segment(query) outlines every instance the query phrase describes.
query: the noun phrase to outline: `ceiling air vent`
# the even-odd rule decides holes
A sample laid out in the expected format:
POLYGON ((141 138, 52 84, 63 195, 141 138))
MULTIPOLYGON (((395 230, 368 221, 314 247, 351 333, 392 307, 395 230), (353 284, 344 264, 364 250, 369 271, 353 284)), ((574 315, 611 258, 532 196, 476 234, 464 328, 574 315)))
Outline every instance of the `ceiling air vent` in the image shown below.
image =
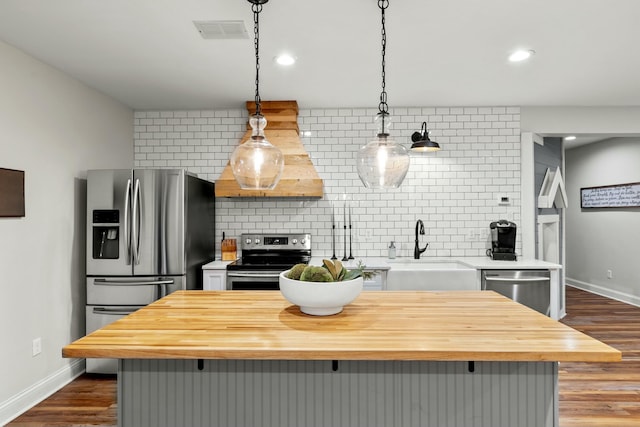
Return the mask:
POLYGON ((243 21, 194 21, 194 25, 204 39, 249 39, 248 34, 243 21))

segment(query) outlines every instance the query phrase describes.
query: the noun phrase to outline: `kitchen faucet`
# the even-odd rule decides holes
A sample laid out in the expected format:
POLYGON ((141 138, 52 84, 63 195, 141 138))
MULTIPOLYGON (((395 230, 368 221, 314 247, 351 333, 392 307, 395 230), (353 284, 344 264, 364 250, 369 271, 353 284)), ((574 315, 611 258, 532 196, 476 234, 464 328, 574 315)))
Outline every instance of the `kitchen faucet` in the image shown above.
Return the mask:
POLYGON ((418 219, 416 224, 415 231, 415 235, 414 258, 416 259, 420 259, 420 254, 425 252, 428 246, 428 242, 425 247, 421 249, 419 246, 419 235, 425 235, 425 231, 424 226, 422 220, 418 219))

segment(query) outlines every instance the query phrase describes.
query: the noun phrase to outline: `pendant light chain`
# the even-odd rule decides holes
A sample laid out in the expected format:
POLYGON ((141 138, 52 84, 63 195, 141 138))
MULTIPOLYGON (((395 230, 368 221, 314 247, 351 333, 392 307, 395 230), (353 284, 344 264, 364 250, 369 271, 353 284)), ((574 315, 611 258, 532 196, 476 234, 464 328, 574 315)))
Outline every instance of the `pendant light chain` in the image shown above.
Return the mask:
POLYGON ((261 100, 259 92, 259 72, 260 68, 259 59, 259 14, 262 10, 262 4, 256 3, 252 3, 252 10, 254 14, 254 43, 256 63, 256 72, 255 83, 256 87, 255 92, 256 116, 261 115, 261 100))
POLYGON ((389 0, 378 0, 378 6, 381 10, 381 18, 382 28, 381 33, 382 39, 381 43, 382 47, 382 90, 380 95, 379 112, 385 115, 389 114, 388 113, 387 95, 386 88, 386 76, 385 67, 386 63, 385 59, 386 53, 386 42, 387 40, 385 22, 385 11, 389 4, 389 0))
POLYGON ((405 178, 410 164, 410 157, 405 147, 394 140, 387 129, 391 121, 388 110, 386 86, 386 47, 387 43, 386 20, 385 12, 389 5, 389 0, 378 0, 378 6, 381 12, 381 18, 382 28, 381 32, 382 58, 382 90, 380 95, 379 110, 374 120, 377 130, 377 137, 359 149, 356 160, 358 175, 365 187, 375 189, 394 189, 399 187, 405 178))
POLYGON ((233 175, 241 190, 259 190, 263 196, 262 190, 273 190, 277 185, 282 175, 284 167, 284 156, 281 149, 269 142, 265 135, 267 120, 261 113, 261 101, 259 91, 259 15, 262 10, 262 6, 270 0, 248 0, 252 5, 251 9, 253 13, 254 23, 255 72, 255 95, 256 113, 249 117, 249 124, 252 129, 250 137, 238 145, 233 152, 229 161, 233 175))

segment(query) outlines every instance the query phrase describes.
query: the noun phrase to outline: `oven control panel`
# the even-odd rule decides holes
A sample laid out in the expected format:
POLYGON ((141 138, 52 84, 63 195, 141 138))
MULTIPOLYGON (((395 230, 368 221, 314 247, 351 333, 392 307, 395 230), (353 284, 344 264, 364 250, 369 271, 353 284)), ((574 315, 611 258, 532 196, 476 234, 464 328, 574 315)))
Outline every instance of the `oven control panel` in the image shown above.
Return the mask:
POLYGON ((276 251, 299 250, 311 250, 311 235, 303 233, 297 234, 284 233, 280 234, 253 234, 243 233, 241 236, 241 250, 271 250, 276 251))

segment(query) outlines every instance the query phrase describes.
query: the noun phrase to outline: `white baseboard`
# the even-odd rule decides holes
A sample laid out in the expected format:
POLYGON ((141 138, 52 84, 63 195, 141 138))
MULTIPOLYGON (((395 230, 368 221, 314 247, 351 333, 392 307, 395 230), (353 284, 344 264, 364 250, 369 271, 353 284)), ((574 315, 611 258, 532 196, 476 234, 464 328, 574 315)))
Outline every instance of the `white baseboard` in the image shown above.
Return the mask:
POLYGON ((62 368, 5 401, 0 403, 0 425, 3 426, 31 408, 51 395, 75 379, 85 371, 85 359, 74 359, 69 365, 62 368))
POLYGON ((640 307, 640 297, 622 292, 610 289, 602 286, 589 283, 567 277, 566 280, 567 285, 609 298, 632 305, 640 307))

